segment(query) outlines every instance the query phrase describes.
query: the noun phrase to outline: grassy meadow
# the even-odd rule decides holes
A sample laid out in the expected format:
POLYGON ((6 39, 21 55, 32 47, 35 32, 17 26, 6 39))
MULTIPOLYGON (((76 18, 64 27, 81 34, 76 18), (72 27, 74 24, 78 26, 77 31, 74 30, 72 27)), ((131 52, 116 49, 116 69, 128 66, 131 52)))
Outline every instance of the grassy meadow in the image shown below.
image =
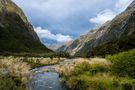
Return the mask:
POLYGON ((36 57, 18 57, 10 56, 6 57, 4 56, 0 56, 0 90, 26 90, 28 89, 27 86, 29 78, 31 74, 30 72, 32 68, 42 66, 57 64, 62 60, 64 59, 60 58, 52 58, 36 57))
POLYGON ((58 58, 52 57, 48 58, 42 57, 36 57, 10 56, 0 56, 0 90, 27 90, 28 81, 31 74, 30 72, 32 68, 49 65, 55 65, 56 63, 56 70, 60 75, 60 77, 67 87, 72 90, 135 90, 135 49, 133 49, 126 52, 122 52, 117 54, 111 55, 106 55, 106 58, 78 58, 68 59, 72 61, 65 62, 67 61, 62 61, 66 58, 58 58), (64 62, 65 63, 60 63, 60 62, 64 62))
POLYGON ((78 59, 74 59, 72 63, 67 64, 63 65, 58 65, 57 68, 57 72, 59 72, 62 79, 69 89, 74 90, 135 90, 135 50, 129 50, 131 51, 123 52, 118 54, 112 55, 108 55, 107 54, 106 59, 100 58, 96 58, 86 59, 82 58, 78 59))

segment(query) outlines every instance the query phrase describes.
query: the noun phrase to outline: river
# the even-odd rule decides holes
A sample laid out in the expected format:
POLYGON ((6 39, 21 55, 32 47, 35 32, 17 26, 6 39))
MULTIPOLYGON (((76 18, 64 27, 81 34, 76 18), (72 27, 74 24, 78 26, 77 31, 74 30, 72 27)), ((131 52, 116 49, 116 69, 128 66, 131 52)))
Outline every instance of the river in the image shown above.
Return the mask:
MULTIPOLYGON (((56 71, 55 73, 55 65, 50 65, 52 66, 46 66, 33 69, 32 72, 32 74, 33 72, 32 77, 29 83, 29 89, 32 90, 68 90, 66 88, 61 81, 59 77, 59 75, 56 71), (46 72, 44 71, 45 69, 49 71, 46 72)), ((64 62, 61 63, 69 62, 69 60, 65 60, 64 62)))

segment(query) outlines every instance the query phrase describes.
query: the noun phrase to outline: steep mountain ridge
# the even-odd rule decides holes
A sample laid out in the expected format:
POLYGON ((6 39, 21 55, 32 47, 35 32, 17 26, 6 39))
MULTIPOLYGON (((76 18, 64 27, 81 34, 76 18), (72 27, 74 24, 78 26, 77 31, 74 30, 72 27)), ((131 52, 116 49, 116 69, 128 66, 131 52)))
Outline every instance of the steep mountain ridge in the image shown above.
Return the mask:
POLYGON ((23 52, 29 52, 33 53, 42 52, 51 52, 51 50, 50 50, 43 45, 40 41, 31 24, 30 24, 22 10, 14 3, 10 0, 0 0, 0 44, 0 53, 8 52, 12 53, 23 52))
POLYGON ((126 50, 130 49, 135 48, 135 0, 131 3, 131 4, 125 11, 118 15, 111 21, 106 23, 99 28, 96 29, 89 32, 88 34, 84 35, 77 39, 73 41, 73 43, 66 47, 64 50, 62 48, 65 46, 63 46, 57 50, 61 51, 65 51, 71 54, 71 55, 78 56, 87 56, 100 55, 102 56, 106 54, 111 54, 126 50))

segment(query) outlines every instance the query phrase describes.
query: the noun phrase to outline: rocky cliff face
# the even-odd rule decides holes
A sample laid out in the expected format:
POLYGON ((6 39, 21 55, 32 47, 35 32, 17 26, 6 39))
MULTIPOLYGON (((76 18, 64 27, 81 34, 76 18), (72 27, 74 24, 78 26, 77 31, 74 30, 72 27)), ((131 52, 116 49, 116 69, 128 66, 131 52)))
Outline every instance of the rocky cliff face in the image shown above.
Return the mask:
POLYGON ((68 46, 65 45, 58 49, 60 51, 65 51, 71 54, 71 55, 80 56, 87 56, 100 55, 102 56, 106 54, 111 54, 126 50, 130 49, 135 48, 135 0, 133 2, 124 12, 117 16, 111 21, 106 23, 99 28, 95 29, 96 30, 91 30, 88 34, 84 35, 79 38, 75 40, 74 41, 73 43, 68 46))
POLYGON ((34 52, 32 53, 37 52, 50 52, 50 50, 48 49, 40 43, 39 39, 32 26, 29 22, 21 9, 15 4, 10 0, 0 0, 0 51, 1 53, 6 52, 34 52))

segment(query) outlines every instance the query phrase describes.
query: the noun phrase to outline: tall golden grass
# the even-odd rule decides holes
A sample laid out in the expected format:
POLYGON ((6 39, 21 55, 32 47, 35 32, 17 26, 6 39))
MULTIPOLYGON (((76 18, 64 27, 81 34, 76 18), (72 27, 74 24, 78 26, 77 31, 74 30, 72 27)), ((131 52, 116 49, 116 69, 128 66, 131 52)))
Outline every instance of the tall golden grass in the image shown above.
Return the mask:
POLYGON ((128 77, 120 77, 112 73, 111 69, 112 65, 113 64, 105 59, 99 58, 94 58, 88 59, 80 58, 78 59, 73 59, 70 63, 62 65, 58 65, 56 69, 60 74, 61 78, 65 83, 68 87, 69 89, 74 90, 127 90, 126 88, 132 88, 128 90, 130 90, 134 90, 135 83, 134 85, 135 80, 128 77))
POLYGON ((24 63, 22 59, 24 58, 20 57, 16 57, 16 58, 11 56, 9 57, 0 57, 0 67, 1 71, 0 72, 1 74, 5 74, 4 72, 4 71, 8 73, 6 73, 7 74, 18 77, 23 80, 27 80, 28 77, 30 73, 30 69, 31 69, 30 65, 28 65, 25 61, 24 63))
POLYGON ((108 68, 111 66, 111 62, 107 61, 106 59, 100 58, 92 58, 88 59, 84 58, 77 58, 79 59, 75 59, 71 60, 71 63, 66 63, 63 65, 59 65, 56 67, 56 71, 62 75, 67 76, 71 76, 74 72, 75 67, 80 64, 84 63, 85 65, 85 63, 90 65, 94 67, 97 66, 109 67, 108 68))

